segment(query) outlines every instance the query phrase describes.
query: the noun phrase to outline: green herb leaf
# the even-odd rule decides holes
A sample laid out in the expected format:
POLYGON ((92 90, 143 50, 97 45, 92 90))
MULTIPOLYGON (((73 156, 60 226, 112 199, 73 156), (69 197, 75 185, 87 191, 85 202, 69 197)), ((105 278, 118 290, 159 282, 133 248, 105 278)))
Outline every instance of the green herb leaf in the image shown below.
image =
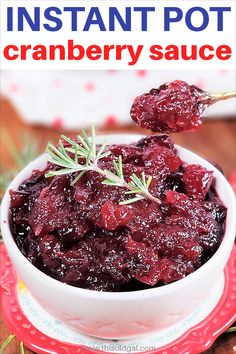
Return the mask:
POLYGON ((6 339, 2 345, 0 349, 0 354, 2 354, 7 347, 8 347, 11 342, 15 337, 15 335, 9 335, 6 339))
POLYGON ((111 181, 112 180, 104 179, 106 180, 102 181, 102 184, 107 185, 113 186, 117 186, 117 182, 111 181))
POLYGON ((134 185, 140 188, 141 191, 144 187, 144 185, 143 185, 141 180, 140 180, 136 174, 132 174, 130 177, 134 185))
POLYGON ((147 180, 143 171, 140 179, 134 172, 130 177, 130 183, 126 182, 124 178, 122 156, 119 156, 117 160, 113 160, 114 172, 107 170, 102 170, 99 166, 98 161, 103 158, 108 156, 112 153, 109 151, 105 151, 107 144, 105 140, 97 150, 95 127, 92 125, 91 132, 91 137, 89 138, 84 130, 82 130, 82 134, 78 136, 78 143, 62 134, 62 139, 66 141, 71 146, 64 146, 61 140, 59 142, 59 146, 55 147, 50 142, 47 147, 47 153, 49 154, 48 161, 62 168, 60 169, 48 171, 45 175, 47 177, 69 174, 79 172, 70 185, 75 185, 86 171, 92 171, 101 174, 104 178, 102 184, 107 185, 126 188, 127 190, 125 194, 130 195, 134 194, 134 197, 120 202, 120 204, 128 204, 147 198, 159 203, 162 201, 150 194, 148 189, 152 179, 150 175, 147 180), (79 163, 80 159, 85 159, 85 164, 79 163))
POLYGON ((20 343, 20 354, 25 354, 24 347, 24 345, 22 341, 20 343))
POLYGON ((233 326, 229 328, 224 332, 228 333, 231 333, 236 332, 236 326, 233 326))
MULTIPOLYGON (((105 148, 107 145, 107 139, 105 139, 103 143, 97 153, 96 158, 99 159, 100 159, 101 156, 104 155, 103 153, 105 148)), ((104 154, 106 155, 107 153, 109 154, 111 153, 109 152, 108 152, 104 154)))
POLYGON ((86 171, 84 170, 80 172, 77 176, 71 183, 72 186, 75 185, 84 174, 86 171))
POLYGON ((140 195, 138 195, 134 198, 125 200, 120 202, 119 204, 121 205, 125 205, 133 203, 141 200, 145 198, 144 197, 140 195))
POLYGON ((148 189, 151 183, 153 178, 151 177, 153 176, 149 176, 146 183, 147 189, 148 189))

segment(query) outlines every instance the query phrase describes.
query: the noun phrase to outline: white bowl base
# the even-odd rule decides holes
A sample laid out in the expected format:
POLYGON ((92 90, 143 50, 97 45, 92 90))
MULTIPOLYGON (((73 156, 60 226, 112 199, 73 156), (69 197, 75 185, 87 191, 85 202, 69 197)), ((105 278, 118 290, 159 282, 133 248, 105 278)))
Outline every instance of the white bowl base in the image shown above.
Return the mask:
POLYGON ((122 353, 133 353, 153 350, 169 344, 178 338, 188 330, 206 318, 212 311, 220 300, 224 290, 224 275, 223 271, 208 296, 204 300, 191 314, 177 324, 159 332, 155 332, 149 335, 131 339, 123 340, 108 340, 96 338, 79 333, 65 325, 50 314, 43 308, 36 301, 20 281, 17 291, 18 300, 23 312, 31 323, 41 332, 54 339, 72 344, 83 345, 95 350, 99 350, 107 352, 122 353))

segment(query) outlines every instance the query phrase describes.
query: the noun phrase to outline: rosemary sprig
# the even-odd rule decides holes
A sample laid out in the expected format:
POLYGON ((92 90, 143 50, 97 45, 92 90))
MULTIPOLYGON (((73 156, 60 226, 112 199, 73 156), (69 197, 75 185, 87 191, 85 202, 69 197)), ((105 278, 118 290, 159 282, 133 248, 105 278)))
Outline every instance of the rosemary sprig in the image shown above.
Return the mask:
POLYGON ((76 183, 86 171, 96 170, 98 161, 106 156, 110 155, 110 151, 105 152, 106 143, 105 141, 97 152, 95 138, 95 129, 96 128, 92 127, 91 134, 91 139, 89 139, 85 131, 82 129, 82 136, 79 135, 78 138, 79 144, 64 135, 61 136, 63 140, 70 144, 70 147, 64 147, 62 140, 59 141, 59 146, 57 147, 49 143, 47 147, 47 151, 49 155, 48 161, 58 166, 63 167, 62 169, 55 171, 49 171, 46 175, 46 177, 50 177, 58 175, 62 175, 71 173, 76 172, 80 172, 79 174, 72 183, 72 185, 76 183), (79 163, 79 159, 86 159, 84 164, 79 163))
POLYGON ((20 354, 25 354, 24 347, 24 345, 22 341, 20 343, 20 354))
POLYGON ((9 335, 1 346, 0 349, 0 354, 2 354, 6 348, 10 345, 11 341, 15 338, 15 335, 9 335))
MULTIPOLYGON (((8 336, 0 348, 0 354, 3 354, 5 350, 10 344, 15 337, 15 335, 12 335, 12 334, 8 336)), ((25 354, 24 347, 24 345, 22 341, 21 341, 19 345, 20 350, 20 354, 25 354)))
MULTIPOLYGON (((141 175, 142 179, 140 179, 134 174, 131 175, 131 182, 129 183, 130 187, 131 187, 129 191, 125 192, 126 195, 133 194, 136 196, 134 198, 130 199, 128 199, 125 201, 120 202, 120 204, 129 204, 129 203, 141 200, 145 198, 145 196, 155 201, 150 193, 148 189, 152 180, 152 176, 150 176, 146 179, 144 172, 143 171, 141 175)), ((156 199, 158 198, 153 197, 156 199)))
POLYGON ((56 147, 50 143, 47 145, 48 161, 62 168, 61 169, 49 171, 45 176, 49 177, 68 174, 76 172, 80 172, 79 173, 72 182, 74 186, 86 171, 92 171, 97 172, 105 178, 102 183, 106 185, 110 185, 118 187, 122 187, 129 190, 124 193, 127 195, 134 195, 134 197, 120 202, 120 204, 129 204, 146 198, 160 204, 162 202, 148 191, 152 178, 150 175, 147 179, 143 171, 140 179, 134 172, 130 177, 130 182, 125 181, 123 170, 122 156, 119 156, 117 161, 113 160, 114 172, 107 170, 102 170, 98 165, 98 161, 110 155, 111 151, 106 151, 106 141, 97 149, 96 141, 95 128, 92 126, 91 133, 91 137, 89 138, 84 130, 82 130, 82 134, 78 136, 78 143, 62 134, 58 147, 56 147), (62 140, 65 140, 70 146, 68 147, 64 147, 62 140), (86 160, 82 164, 81 160, 86 160))

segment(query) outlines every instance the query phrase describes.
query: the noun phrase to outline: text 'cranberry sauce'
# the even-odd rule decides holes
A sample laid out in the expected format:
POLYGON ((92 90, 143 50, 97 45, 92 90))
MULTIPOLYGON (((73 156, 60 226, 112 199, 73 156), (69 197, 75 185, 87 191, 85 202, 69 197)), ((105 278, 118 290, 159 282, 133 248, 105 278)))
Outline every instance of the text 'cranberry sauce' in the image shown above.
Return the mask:
POLYGON ((57 168, 50 163, 44 171, 34 171, 31 177, 20 185, 18 191, 11 191, 11 200, 10 215, 12 231, 17 244, 21 251, 34 266, 55 279, 82 288, 103 291, 127 291, 143 289, 166 284, 183 278, 198 268, 212 256, 221 242, 224 232, 226 209, 217 196, 212 185, 214 179, 213 173, 198 165, 188 165, 181 161, 176 152, 172 141, 167 135, 145 137, 132 145, 109 145, 111 155, 100 160, 98 165, 103 169, 113 170, 112 160, 122 155, 124 175, 127 181, 133 172, 139 177, 144 170, 146 176, 154 176, 149 188, 152 194, 161 199, 161 204, 146 199, 126 205, 120 205, 119 202, 127 197, 124 188, 102 184, 103 177, 95 172, 87 171, 75 185, 71 187, 71 181, 75 178, 75 174, 45 178, 45 172, 57 168))

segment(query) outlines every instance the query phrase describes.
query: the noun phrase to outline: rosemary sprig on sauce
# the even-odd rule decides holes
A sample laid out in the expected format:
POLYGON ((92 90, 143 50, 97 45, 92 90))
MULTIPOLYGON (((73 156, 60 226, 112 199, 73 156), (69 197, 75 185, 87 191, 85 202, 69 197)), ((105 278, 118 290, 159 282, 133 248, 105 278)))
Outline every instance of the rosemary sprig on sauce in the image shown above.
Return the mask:
POLYGON ((91 133, 91 137, 89 138, 84 130, 82 130, 82 134, 78 136, 78 142, 71 139, 66 136, 62 135, 62 139, 57 147, 49 143, 47 147, 48 161, 55 165, 61 167, 61 169, 49 171, 45 176, 50 177, 74 173, 78 173, 74 180, 72 181, 72 185, 76 184, 85 172, 89 171, 93 171, 98 173, 104 177, 102 184, 125 188, 128 190, 124 193, 127 195, 132 195, 133 197, 120 202, 120 204, 128 204, 145 199, 149 199, 159 204, 161 203, 161 200, 154 196, 149 191, 149 187, 153 178, 150 176, 146 178, 145 173, 142 171, 141 178, 133 173, 130 177, 130 182, 126 181, 124 177, 122 158, 120 155, 117 161, 113 160, 114 172, 101 169, 98 165, 98 161, 110 155, 110 151, 106 149, 107 145, 105 140, 101 146, 97 147, 96 142, 95 128, 92 126, 91 133), (68 146, 64 146, 62 140, 67 142, 68 146), (85 161, 81 164, 81 159, 85 161))

